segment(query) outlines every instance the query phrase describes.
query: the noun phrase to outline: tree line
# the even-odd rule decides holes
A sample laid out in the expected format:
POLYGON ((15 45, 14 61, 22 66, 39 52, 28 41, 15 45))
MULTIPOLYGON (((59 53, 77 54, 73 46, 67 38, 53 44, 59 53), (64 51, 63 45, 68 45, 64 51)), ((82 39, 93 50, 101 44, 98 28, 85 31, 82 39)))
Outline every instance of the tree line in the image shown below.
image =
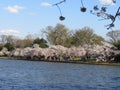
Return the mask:
POLYGON ((33 35, 27 35, 24 39, 20 39, 14 36, 10 35, 0 35, 0 50, 4 49, 2 48, 4 47, 8 49, 8 51, 11 51, 15 49, 16 48, 21 48, 32 47, 34 43, 35 44, 39 44, 40 47, 44 48, 48 47, 47 42, 45 39, 37 37, 35 38, 34 39, 33 35))
MULTIPOLYGON (((95 44, 102 44, 101 41, 105 41, 105 39, 101 36, 98 35, 94 33, 94 30, 89 27, 84 27, 80 29, 75 30, 71 30, 66 27, 65 25, 57 23, 55 27, 51 26, 47 26, 47 27, 41 30, 43 34, 44 34, 46 38, 39 38, 39 36, 37 37, 32 36, 34 35, 27 35, 24 39, 20 39, 14 36, 10 35, 0 35, 0 50, 2 50, 4 46, 5 47, 10 51, 16 49, 14 48, 19 48, 32 47, 34 43, 35 44, 40 44, 38 45, 42 48, 45 48, 49 46, 50 45, 61 45, 67 47, 69 47, 76 46, 76 47, 81 45, 82 46, 86 44, 92 45, 95 44)), ((110 31, 106 34, 109 38, 109 42, 116 46, 119 50, 120 48, 120 30, 113 30, 115 31, 110 31)))

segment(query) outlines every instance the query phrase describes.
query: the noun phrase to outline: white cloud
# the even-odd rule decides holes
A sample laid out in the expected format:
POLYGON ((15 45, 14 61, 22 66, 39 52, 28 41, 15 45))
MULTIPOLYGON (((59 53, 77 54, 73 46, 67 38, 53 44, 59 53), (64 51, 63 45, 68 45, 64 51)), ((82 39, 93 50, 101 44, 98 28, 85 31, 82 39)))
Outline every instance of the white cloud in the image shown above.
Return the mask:
POLYGON ((5 7, 5 11, 6 10, 12 13, 18 13, 19 11, 24 9, 25 8, 17 5, 13 5, 15 6, 9 6, 5 7))
POLYGON ((44 6, 53 6, 49 3, 47 2, 43 2, 39 5, 44 6))
POLYGON ((0 35, 11 35, 16 36, 20 36, 21 33, 19 31, 11 29, 7 29, 9 30, 0 30, 0 35))
POLYGON ((114 5, 116 4, 112 1, 114 0, 98 0, 103 4, 110 5, 114 5))

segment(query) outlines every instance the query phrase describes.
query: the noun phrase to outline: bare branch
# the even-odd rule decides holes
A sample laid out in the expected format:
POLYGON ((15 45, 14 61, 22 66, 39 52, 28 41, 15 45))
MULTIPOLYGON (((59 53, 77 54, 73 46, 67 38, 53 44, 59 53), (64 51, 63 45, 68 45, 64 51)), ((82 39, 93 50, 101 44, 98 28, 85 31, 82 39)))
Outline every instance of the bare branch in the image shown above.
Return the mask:
POLYGON ((57 3, 53 4, 53 6, 58 5, 62 3, 66 2, 66 0, 62 0, 64 1, 61 1, 57 3))
POLYGON ((58 9, 60 13, 60 17, 59 18, 61 21, 66 19, 64 18, 66 17, 62 16, 61 8, 60 10, 59 4, 63 3, 67 0, 62 0, 64 1, 61 1, 57 3, 53 4, 53 6, 57 6, 58 9))

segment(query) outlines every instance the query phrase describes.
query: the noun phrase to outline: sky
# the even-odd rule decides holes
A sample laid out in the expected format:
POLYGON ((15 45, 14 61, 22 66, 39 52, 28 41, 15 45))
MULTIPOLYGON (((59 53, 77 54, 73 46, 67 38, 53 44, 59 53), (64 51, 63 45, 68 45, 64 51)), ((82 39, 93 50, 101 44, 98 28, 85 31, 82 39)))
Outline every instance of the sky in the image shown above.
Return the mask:
MULTIPOLYGON (((102 20, 100 21, 101 18, 98 18, 97 16, 90 14, 90 10, 94 8, 93 7, 94 5, 103 6, 107 5, 107 11, 112 14, 115 15, 116 11, 120 4, 120 0, 116 0, 116 4, 111 0, 83 0, 84 5, 87 9, 87 12, 83 13, 80 10, 81 6, 82 8, 81 1, 79 0, 65 0, 67 1, 59 5, 60 8, 62 12, 62 15, 67 18, 63 21, 60 21, 59 19, 60 13, 57 7, 55 6, 51 6, 54 4, 61 1, 62 0, 0 0, 0 36, 1 34, 10 35, 14 35, 20 37, 24 37, 29 34, 40 35, 40 37, 43 37, 41 31, 42 30, 48 26, 52 26, 55 27, 57 23, 63 24, 64 25, 71 30, 75 30, 80 29, 87 26, 94 30, 95 33, 101 36, 106 37, 106 33, 110 31, 110 30, 105 29, 107 28, 104 26, 112 22, 109 20, 102 20)), ((120 20, 120 19, 117 19, 115 23, 115 27, 112 29, 116 30, 120 30, 120 24, 119 26, 120 20)))

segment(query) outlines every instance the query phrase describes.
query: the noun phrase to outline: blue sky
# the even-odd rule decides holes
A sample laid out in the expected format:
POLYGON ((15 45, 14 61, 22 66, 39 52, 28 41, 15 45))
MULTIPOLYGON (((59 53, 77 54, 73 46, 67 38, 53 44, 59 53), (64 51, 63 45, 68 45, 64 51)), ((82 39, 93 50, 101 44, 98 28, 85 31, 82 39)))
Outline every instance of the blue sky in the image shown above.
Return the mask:
MULTIPOLYGON (((64 24, 67 27, 72 30, 79 29, 84 27, 87 26, 93 29, 95 33, 104 37, 106 37, 106 33, 110 30, 107 30, 104 26, 112 22, 110 21, 103 21, 105 20, 99 21, 100 18, 89 13, 89 9, 90 11, 92 9, 94 5, 102 6, 106 4, 109 5, 107 11, 108 9, 108 12, 113 14, 113 16, 116 12, 116 11, 120 4, 120 1, 118 0, 115 1, 117 2, 114 6, 112 0, 83 0, 84 6, 86 6, 88 10, 86 11, 88 12, 84 13, 80 12, 81 2, 80 0, 66 0, 66 2, 59 5, 61 9, 63 16, 67 17, 66 18, 64 21, 60 21, 59 18, 60 14, 57 7, 55 6, 51 6, 51 5, 60 1, 62 0, 1 0, 0 5, 0 34, 10 34, 22 37, 26 36, 28 34, 37 34, 42 35, 40 30, 48 26, 54 26, 58 23, 64 24)), ((116 30, 120 29, 120 24, 119 26, 120 21, 118 18, 115 23, 115 27, 112 29, 116 30)))

